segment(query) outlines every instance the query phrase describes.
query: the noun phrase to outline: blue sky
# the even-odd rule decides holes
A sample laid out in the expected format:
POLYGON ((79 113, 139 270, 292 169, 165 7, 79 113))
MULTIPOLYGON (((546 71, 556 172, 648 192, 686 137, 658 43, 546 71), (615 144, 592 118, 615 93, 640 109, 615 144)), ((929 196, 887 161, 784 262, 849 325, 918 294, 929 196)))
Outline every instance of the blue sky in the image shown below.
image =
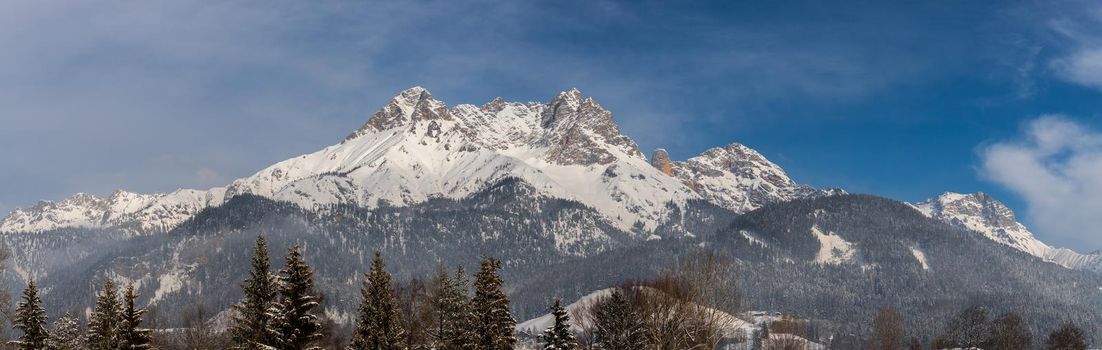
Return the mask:
POLYGON ((584 1, 528 2, 248 2, 53 2, 0 2, 0 176, 0 211, 82 191, 105 194, 117 188, 146 192, 218 186, 278 161, 337 142, 398 91, 419 84, 449 104, 486 102, 499 95, 509 100, 546 101, 560 91, 576 86, 612 111, 625 132, 647 151, 663 146, 678 160, 733 141, 750 145, 784 167, 796 181, 916 202, 944 191, 987 192, 1010 205, 1043 240, 1084 251, 1102 248, 1102 193, 1102 141, 1102 5, 1073 1, 935 1, 889 2, 866 1, 626 2, 584 1))

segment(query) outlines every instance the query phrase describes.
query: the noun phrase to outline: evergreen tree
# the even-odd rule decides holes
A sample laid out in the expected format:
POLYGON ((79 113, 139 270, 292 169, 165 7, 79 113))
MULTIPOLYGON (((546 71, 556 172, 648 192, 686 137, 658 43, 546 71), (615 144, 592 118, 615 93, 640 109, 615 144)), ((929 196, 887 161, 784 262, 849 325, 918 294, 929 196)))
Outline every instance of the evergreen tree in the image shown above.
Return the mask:
POLYGON ((229 331, 235 344, 235 349, 262 349, 275 345, 269 310, 274 306, 278 296, 278 289, 274 275, 270 271, 270 261, 265 237, 261 235, 256 238, 255 250, 251 258, 251 269, 249 277, 242 285, 244 297, 241 302, 233 306, 234 313, 229 331))
POLYGON ((1020 316, 1015 313, 1002 314, 993 324, 991 344, 993 349, 1006 350, 1026 350, 1032 348, 1032 336, 1028 328, 1020 316))
POLYGON ((87 339, 87 343, 88 349, 95 350, 114 350, 120 348, 120 343, 116 333, 119 324, 121 308, 113 283, 108 279, 104 284, 104 288, 100 295, 98 295, 88 328, 87 339))
POLYGON ((79 320, 70 313, 66 313, 55 321, 48 342, 48 349, 53 350, 82 350, 86 348, 83 335, 80 330, 80 325, 79 320))
POLYGON ((482 260, 479 272, 475 276, 475 295, 472 302, 477 321, 476 329, 479 338, 478 343, 480 350, 500 350, 513 349, 516 339, 514 333, 516 322, 509 310, 509 299, 503 291, 503 281, 500 276, 501 262, 490 257, 486 257, 482 260))
POLYGON ((578 348, 577 342, 569 324, 570 318, 561 304, 560 300, 556 299, 550 310, 554 320, 554 324, 545 331, 542 338, 545 343, 544 350, 573 350, 578 348))
POLYGON ((595 340, 600 348, 606 350, 628 350, 645 348, 648 344, 647 332, 642 319, 628 302, 620 288, 615 288, 610 295, 597 304, 594 311, 595 340))
POLYGON ((135 303, 137 295, 133 285, 129 285, 124 294, 124 303, 118 330, 118 336, 121 350, 134 350, 151 349, 151 330, 141 328, 142 316, 146 310, 136 307, 135 303))
POLYGON ((280 298, 277 305, 270 311, 275 337, 276 349, 290 350, 317 349, 312 344, 322 336, 322 327, 315 313, 319 305, 314 286, 311 269, 306 263, 302 255, 300 245, 296 243, 289 251, 284 269, 280 271, 279 280, 279 287, 280 298))
POLYGON ((351 349, 362 350, 381 350, 400 349, 403 331, 397 308, 397 302, 393 294, 390 274, 386 272, 380 253, 376 250, 370 271, 365 275, 364 285, 361 291, 362 301, 359 307, 359 318, 351 349))
POLYGON ((16 312, 16 317, 13 321, 13 327, 23 332, 16 341, 12 341, 13 345, 22 350, 35 350, 46 349, 47 341, 49 336, 47 328, 47 316, 40 299, 38 293, 35 283, 32 279, 23 291, 22 300, 18 305, 16 312))
POLYGON ((1085 340, 1083 331, 1071 323, 1067 323, 1051 333, 1048 338, 1046 344, 1046 350, 1084 350, 1088 348, 1085 340))
POLYGON ((468 296, 470 285, 463 268, 459 266, 453 278, 444 278, 442 288, 434 302, 439 313, 439 338, 440 350, 469 350, 477 348, 478 341, 477 322, 472 309, 471 301, 468 296))

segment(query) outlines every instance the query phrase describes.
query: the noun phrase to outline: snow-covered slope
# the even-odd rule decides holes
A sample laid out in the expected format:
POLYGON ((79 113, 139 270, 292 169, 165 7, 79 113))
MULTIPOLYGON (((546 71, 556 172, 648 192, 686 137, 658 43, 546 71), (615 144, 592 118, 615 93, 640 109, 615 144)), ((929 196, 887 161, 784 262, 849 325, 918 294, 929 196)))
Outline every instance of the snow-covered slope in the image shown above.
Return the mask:
POLYGON ((33 207, 24 209, 16 209, 0 222, 0 232, 37 232, 62 228, 80 227, 85 228, 121 228, 125 231, 136 232, 158 231, 170 229, 211 205, 219 205, 223 202, 225 190, 221 187, 204 191, 182 189, 171 193, 147 195, 121 191, 117 191, 107 197, 100 197, 90 194, 80 193, 60 202, 42 201, 33 207))
POLYGON ((1069 249, 1053 247, 1037 239, 1024 225, 1017 221, 1014 213, 1002 203, 982 192, 966 194, 948 192, 928 200, 912 205, 925 215, 964 229, 975 231, 996 242, 1001 243, 1051 262, 1070 268, 1087 270, 1102 271, 1102 254, 1081 254, 1069 249))
MULTIPOLYGON (((594 307, 598 303, 612 294, 614 287, 595 291, 580 298, 576 301, 564 307, 571 319, 570 326, 573 331, 580 332, 586 327, 590 326, 591 320, 587 319, 578 320, 578 315, 586 312, 588 308, 594 307)), ((711 315, 715 315, 716 324, 724 328, 728 334, 733 335, 744 327, 752 327, 756 324, 747 321, 725 312, 693 304, 711 315)), ((525 335, 537 335, 554 325, 554 316, 549 313, 517 324, 515 328, 517 333, 525 335)), ((651 293, 659 293, 655 288, 646 290, 651 293)))
MULTIPOLYGON (((759 328, 759 324, 766 322, 774 322, 781 318, 778 313, 752 311, 747 313, 748 319, 739 318, 728 313, 705 307, 701 307, 704 313, 713 315, 717 325, 723 328, 724 336, 732 338, 740 337, 748 342, 759 328)), ((582 333, 584 327, 591 327, 592 320, 586 317, 581 320, 577 319, 586 313, 588 309, 593 307, 603 299, 611 295, 613 288, 608 288, 595 291, 580 298, 576 301, 564 307, 570 317, 570 328, 577 334, 582 333)), ((554 325, 554 316, 548 313, 520 323, 515 328, 520 337, 532 340, 554 325)), ((805 349, 826 349, 823 345, 808 340, 799 336, 790 334, 771 334, 767 343, 773 341, 779 342, 783 339, 793 340, 804 345, 805 349)), ((523 342, 519 348, 526 349, 539 349, 531 342, 523 342)), ((748 343, 732 344, 731 348, 736 348, 737 345, 744 345, 748 347, 748 343)))
POLYGON ((781 169, 753 150, 738 144, 712 149, 684 162, 673 162, 663 155, 665 163, 649 162, 631 139, 621 134, 609 111, 575 89, 563 92, 547 103, 514 103, 496 99, 481 106, 463 104, 450 108, 419 86, 402 92, 340 143, 306 155, 285 160, 226 186, 205 191, 183 190, 168 194, 140 195, 121 191, 105 199, 82 194, 58 203, 44 202, 29 209, 19 209, 0 222, 0 232, 34 232, 67 227, 121 228, 134 234, 170 229, 205 208, 220 205, 234 196, 246 193, 292 202, 309 209, 338 204, 352 204, 369 208, 409 205, 437 197, 462 198, 510 177, 520 179, 536 188, 539 195, 575 200, 596 209, 614 225, 628 232, 649 232, 665 220, 673 209, 692 199, 703 199, 739 213, 773 202, 826 193, 792 182, 781 169))

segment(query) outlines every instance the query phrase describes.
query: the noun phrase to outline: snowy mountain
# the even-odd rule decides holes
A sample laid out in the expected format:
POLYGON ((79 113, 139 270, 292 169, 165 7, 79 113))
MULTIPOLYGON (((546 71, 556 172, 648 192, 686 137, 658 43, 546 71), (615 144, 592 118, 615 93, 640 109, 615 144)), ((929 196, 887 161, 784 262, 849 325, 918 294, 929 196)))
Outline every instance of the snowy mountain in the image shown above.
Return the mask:
POLYGON ((1045 260, 1070 268, 1097 271, 1102 271, 1102 254, 1081 254, 1069 249, 1053 247, 1037 239, 1024 225, 1017 221, 1014 213, 1002 203, 982 192, 966 194, 948 192, 928 200, 912 205, 928 217, 934 218, 954 226, 977 232, 994 241, 1009 246, 1045 260))
POLYGON ((224 201, 224 189, 217 188, 205 191, 182 189, 171 193, 146 195, 119 190, 106 197, 100 197, 82 192, 60 202, 43 201, 30 208, 16 209, 0 222, 0 232, 38 232, 66 228, 118 228, 133 232, 165 231, 174 227, 208 207, 219 205, 224 201))
POLYGON ((413 205, 434 198, 462 199, 504 179, 515 178, 533 186, 539 196, 576 200, 596 210, 618 228, 638 234, 651 232, 688 201, 702 199, 740 214, 772 202, 830 193, 794 183, 780 168, 753 150, 738 144, 711 149, 684 162, 671 161, 664 151, 656 152, 653 167, 631 139, 621 134, 609 111, 575 89, 563 92, 547 103, 508 103, 499 98, 480 106, 461 104, 450 108, 421 87, 414 87, 399 94, 344 140, 319 151, 282 161, 227 186, 206 190, 181 190, 166 194, 143 195, 120 191, 104 199, 83 193, 57 203, 43 202, 31 208, 15 210, 0 222, 0 232, 36 232, 64 228, 117 228, 136 235, 170 230, 205 208, 221 205, 233 197, 246 193, 293 203, 310 210, 344 203, 369 208, 413 205))

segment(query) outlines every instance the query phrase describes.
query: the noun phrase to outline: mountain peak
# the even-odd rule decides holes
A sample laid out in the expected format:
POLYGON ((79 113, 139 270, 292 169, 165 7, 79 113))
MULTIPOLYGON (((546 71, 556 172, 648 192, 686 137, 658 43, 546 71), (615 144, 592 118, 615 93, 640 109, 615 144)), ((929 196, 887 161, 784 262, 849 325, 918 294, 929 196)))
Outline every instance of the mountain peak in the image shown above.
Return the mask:
POLYGON ((419 86, 415 86, 401 92, 396 96, 384 107, 372 115, 366 124, 349 135, 344 141, 350 140, 368 133, 381 131, 407 125, 412 122, 420 120, 445 119, 451 118, 446 105, 442 102, 435 99, 429 91, 419 86))
POLYGON ((1030 231, 1016 219, 1014 212, 1002 203, 982 192, 968 193, 945 192, 934 198, 912 205, 925 215, 958 227, 981 233, 990 239, 1018 249, 1042 258, 1051 248, 1036 239, 1030 231))
POLYGON ((619 127, 614 123, 612 113, 605 109, 590 97, 586 97, 576 88, 559 93, 546 107, 541 114, 541 126, 548 130, 548 137, 542 142, 551 148, 550 161, 560 164, 590 165, 595 164, 609 164, 617 157, 609 148, 630 157, 644 158, 634 141, 621 134, 619 127), (613 147, 602 147, 606 145, 613 147))

